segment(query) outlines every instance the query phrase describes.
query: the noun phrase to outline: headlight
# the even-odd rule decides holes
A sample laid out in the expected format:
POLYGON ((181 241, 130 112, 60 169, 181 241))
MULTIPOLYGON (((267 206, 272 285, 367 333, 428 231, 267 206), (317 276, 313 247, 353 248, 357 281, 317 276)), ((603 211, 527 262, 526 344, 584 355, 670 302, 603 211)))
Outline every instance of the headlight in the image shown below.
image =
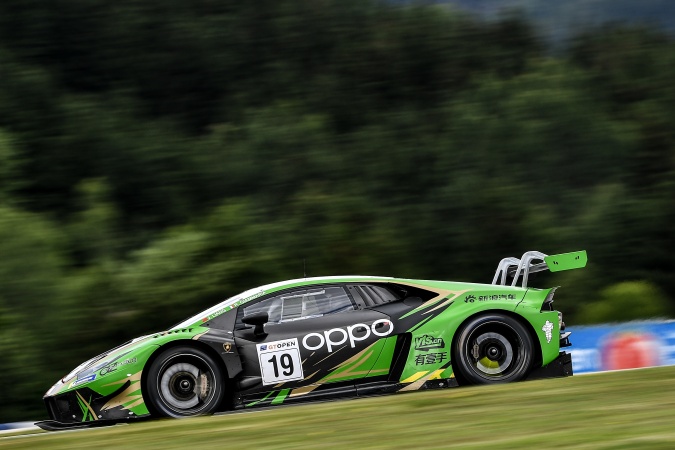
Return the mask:
POLYGON ((64 377, 62 378, 62 382, 68 380, 78 374, 78 373, 91 366, 98 361, 104 358, 109 353, 104 353, 84 362, 78 366, 64 377))
POLYGON ((96 358, 92 358, 92 359, 86 361, 81 364, 74 369, 62 378, 62 382, 64 382, 69 379, 73 377, 82 370, 96 358))

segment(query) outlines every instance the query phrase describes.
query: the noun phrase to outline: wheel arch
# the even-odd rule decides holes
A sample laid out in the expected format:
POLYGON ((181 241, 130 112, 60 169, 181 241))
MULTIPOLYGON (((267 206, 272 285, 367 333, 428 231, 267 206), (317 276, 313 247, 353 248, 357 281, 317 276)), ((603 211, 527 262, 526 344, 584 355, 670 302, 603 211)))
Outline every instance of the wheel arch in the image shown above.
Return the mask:
POLYGON ((533 354, 532 369, 540 367, 542 363, 542 348, 535 330, 531 323, 524 317, 512 311, 504 309, 491 309, 477 312, 465 318, 458 326, 453 334, 450 350, 452 356, 451 363, 454 375, 458 382, 462 382, 460 373, 457 369, 454 356, 456 343, 460 330, 470 321, 476 318, 493 314, 500 314, 511 317, 520 323, 528 332, 532 341, 534 349, 533 354))
MULTIPOLYGON (((164 352, 172 348, 184 346, 198 349, 208 355, 218 364, 219 368, 225 375, 223 382, 226 390, 220 405, 215 409, 219 411, 231 407, 232 400, 230 395, 232 392, 231 388, 232 384, 230 376, 226 366, 221 356, 211 347, 205 343, 191 339, 180 339, 168 342, 156 348, 146 362, 141 375, 141 393, 148 392, 147 385, 148 370, 157 358, 164 352)), ((145 401, 146 406, 151 415, 158 417, 157 411, 154 411, 151 402, 145 401)))

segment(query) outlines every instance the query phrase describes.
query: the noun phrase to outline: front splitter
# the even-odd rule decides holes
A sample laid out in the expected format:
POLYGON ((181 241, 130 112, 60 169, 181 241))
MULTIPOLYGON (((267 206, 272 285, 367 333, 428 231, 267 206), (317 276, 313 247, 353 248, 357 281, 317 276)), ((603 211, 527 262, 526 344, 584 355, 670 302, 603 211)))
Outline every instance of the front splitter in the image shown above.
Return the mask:
POLYGON ((126 423, 136 423, 149 418, 149 417, 139 417, 129 420, 100 420, 77 423, 66 423, 53 420, 47 420, 35 422, 35 425, 46 431, 56 431, 91 428, 103 427, 126 423))

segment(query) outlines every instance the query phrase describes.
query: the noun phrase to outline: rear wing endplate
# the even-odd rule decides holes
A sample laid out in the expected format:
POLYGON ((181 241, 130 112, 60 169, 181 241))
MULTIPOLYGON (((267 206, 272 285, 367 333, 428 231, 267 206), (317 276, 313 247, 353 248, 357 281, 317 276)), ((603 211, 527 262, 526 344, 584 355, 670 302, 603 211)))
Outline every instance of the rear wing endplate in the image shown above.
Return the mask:
POLYGON ((547 255, 537 251, 529 251, 523 254, 521 258, 509 257, 502 259, 499 264, 497 270, 493 279, 492 284, 506 285, 507 279, 513 277, 511 286, 516 286, 522 275, 522 287, 527 287, 528 278, 529 274, 546 270, 553 272, 582 268, 586 266, 587 262, 587 255, 585 250, 567 253, 552 255, 547 255))

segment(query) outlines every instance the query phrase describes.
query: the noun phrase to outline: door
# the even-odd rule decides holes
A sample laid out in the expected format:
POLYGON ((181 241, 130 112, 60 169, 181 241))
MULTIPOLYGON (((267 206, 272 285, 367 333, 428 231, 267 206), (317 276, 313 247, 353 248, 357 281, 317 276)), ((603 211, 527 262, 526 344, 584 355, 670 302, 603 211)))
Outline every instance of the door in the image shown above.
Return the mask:
POLYGON ((342 389, 345 393, 354 389, 354 380, 367 375, 377 359, 382 346, 377 342, 393 333, 393 325, 387 315, 376 311, 359 309, 353 299, 342 286, 331 285, 289 290, 244 306, 238 311, 235 329, 235 341, 243 361, 243 371, 240 383, 241 393, 245 396, 262 394, 274 391, 285 391, 286 395, 295 396, 310 392, 318 387, 342 389), (264 325, 264 334, 256 335, 252 326, 245 325, 242 321, 243 317, 266 311, 270 320, 264 325))

